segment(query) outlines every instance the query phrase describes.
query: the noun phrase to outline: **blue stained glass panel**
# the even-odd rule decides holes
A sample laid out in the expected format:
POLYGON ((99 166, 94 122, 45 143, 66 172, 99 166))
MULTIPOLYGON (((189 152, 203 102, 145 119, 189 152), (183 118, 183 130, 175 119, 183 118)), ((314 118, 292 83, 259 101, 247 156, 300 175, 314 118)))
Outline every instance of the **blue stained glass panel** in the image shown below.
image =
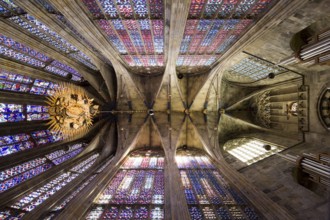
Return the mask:
POLYGON ((49 107, 47 106, 31 105, 27 105, 26 109, 27 115, 27 121, 42 120, 46 120, 50 118, 50 115, 48 113, 49 107))
POLYGON ((102 6, 103 9, 107 15, 111 18, 116 18, 118 17, 118 13, 116 7, 113 2, 112 0, 100 0, 100 2, 102 6))
POLYGON ((58 85, 47 81, 36 79, 11 72, 7 71, 3 69, 0 69, 0 89, 12 91, 17 92, 30 92, 31 94, 44 95, 50 95, 54 92, 53 90, 58 87, 58 85), (31 86, 32 82, 33 84, 31 88, 31 86))
POLYGON ((20 212, 17 210, 11 210, 7 209, 7 210, 0 211, 0 219, 5 220, 12 220, 17 219, 17 220, 22 218, 25 214, 25 212, 20 212))
POLYGON ((32 136, 34 140, 35 140, 38 145, 42 145, 50 143, 53 143, 58 141, 63 140, 63 138, 61 134, 59 133, 47 130, 43 130, 39 131, 36 131, 31 133, 32 136))
POLYGON ((49 65, 44 69, 48 70, 48 71, 64 77, 68 75, 69 73, 72 74, 72 78, 70 78, 74 81, 79 81, 82 79, 80 74, 76 70, 71 67, 64 64, 56 60, 55 60, 50 64, 52 65, 49 65))
POLYGON ((38 159, 31 160, 22 164, 13 167, 2 171, 0 173, 0 193, 5 191, 31 178, 38 175, 43 172, 51 168, 52 164, 47 162, 46 158, 36 158, 38 159))
POLYGON ((201 219, 246 219, 244 212, 251 216, 251 219, 258 219, 258 216, 254 209, 249 207, 249 205, 236 189, 230 186, 230 185, 215 168, 211 161, 205 156, 187 156, 178 154, 176 158, 177 163, 180 170, 181 179, 183 186, 191 218, 196 220, 201 219), (244 207, 250 208, 248 210, 244 207))
POLYGON ((49 182, 41 187, 24 196, 17 200, 16 201, 11 207, 17 209, 29 212, 31 211, 41 204, 46 200, 53 195, 62 188, 73 180, 78 176, 78 174, 70 173, 71 172, 67 172, 55 178, 54 178, 49 182))
POLYGON ((95 160, 98 154, 94 154, 81 162, 76 166, 80 166, 81 173, 72 172, 70 171, 57 176, 57 177, 53 178, 48 182, 35 190, 31 192, 29 192, 17 199, 15 201, 11 206, 12 208, 29 212, 31 211, 41 204, 69 183, 90 167, 90 160, 91 158, 95 160), (86 160, 89 161, 86 164, 86 160))
POLYGON ((18 135, 14 135, 4 136, 0 137, 0 156, 4 156, 21 151, 32 148, 34 147, 34 143, 30 141, 30 136, 26 134, 16 134, 18 135))
POLYGON ((52 161, 55 165, 58 165, 71 158, 72 158, 80 153, 83 149, 82 144, 76 144, 68 147, 70 148, 67 150, 62 150, 64 149, 58 150, 56 151, 46 155, 46 157, 52 161))
POLYGON ((134 12, 138 19, 139 18, 147 18, 148 14, 147 0, 132 0, 133 8, 134 8, 134 12))
POLYGON ((72 52, 73 51, 77 51, 77 48, 72 45, 53 31, 51 30, 45 25, 41 22, 36 19, 32 16, 28 14, 25 15, 12 17, 8 19, 15 23, 32 34, 51 45, 60 50, 66 53, 72 52))
POLYGON ((142 219, 164 219, 164 211, 163 207, 164 201, 164 158, 161 152, 149 150, 150 151, 138 151, 132 152, 122 165, 119 170, 105 189, 98 197, 95 202, 98 204, 109 204, 102 206, 97 206, 89 212, 87 219, 98 219, 103 218, 112 219, 116 218, 123 219, 129 218, 142 219))
POLYGON ((25 115, 23 113, 23 105, 13 104, 0 103, 0 123, 3 122, 15 122, 22 121, 25 119, 25 115))
POLYGON ((45 66, 44 62, 46 62, 50 59, 47 56, 32 49, 22 44, 17 42, 12 39, 0 34, 0 54, 2 54, 11 58, 39 67, 43 67, 45 66))

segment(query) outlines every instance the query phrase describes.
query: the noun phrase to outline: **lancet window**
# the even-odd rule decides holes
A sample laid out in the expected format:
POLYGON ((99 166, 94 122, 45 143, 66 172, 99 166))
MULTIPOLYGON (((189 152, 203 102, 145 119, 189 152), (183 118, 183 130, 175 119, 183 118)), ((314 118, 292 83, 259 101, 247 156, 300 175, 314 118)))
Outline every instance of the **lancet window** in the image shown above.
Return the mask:
POLYGON ((191 66, 205 68, 213 64, 216 60, 220 58, 223 53, 241 37, 255 21, 259 19, 264 13, 268 11, 273 4, 277 2, 276 0, 247 0, 241 1, 233 0, 192 0, 190 5, 189 12, 180 49, 180 53, 176 64, 179 70, 186 71, 184 67, 191 66))
POLYGON ((70 78, 74 81, 81 81, 82 78, 78 71, 71 67, 59 61, 53 59, 40 52, 37 51, 23 44, 16 41, 9 37, 0 34, 0 54, 6 57, 38 68, 42 68, 49 72, 66 78, 69 74, 73 76, 70 78))
POLYGON ((123 60, 131 67, 139 67, 164 68, 164 63, 164 2, 161 0, 140 1, 132 0, 126 1, 112 0, 108 1, 100 0, 81 0, 85 5, 87 10, 91 13, 93 19, 96 19, 99 26, 115 49, 121 54, 123 60))
POLYGON ((14 104, 0 103, 0 122, 11 122, 28 121, 45 120, 49 119, 48 108, 47 106, 33 105, 26 105, 14 104))
POLYGON ((17 92, 28 93, 38 95, 51 95, 54 93, 54 89, 58 88, 58 84, 53 83, 48 81, 37 79, 27 76, 19 74, 17 74, 13 72, 2 69, 0 69, 0 90, 10 91, 13 92, 17 92))
POLYGON ((87 215, 86 219, 102 219, 106 218, 117 219, 127 219, 131 218, 140 219, 164 219, 164 157, 162 152, 153 150, 145 151, 140 150, 132 153, 126 159, 117 173, 99 196, 95 199, 93 208, 87 215))
POLYGON ((232 187, 229 183, 217 169, 213 162, 205 155, 197 151, 181 151, 179 150, 176 157, 176 161, 179 169, 189 211, 192 220, 213 219, 258 219, 258 214, 248 203, 239 192, 239 191, 232 187))
POLYGON ((39 131, 35 131, 31 133, 32 136, 35 141, 38 145, 42 145, 52 143, 58 142, 59 141, 64 139, 60 133, 48 130, 41 130, 39 131))
POLYGON ((93 154, 82 161, 75 165, 66 172, 58 175, 48 181, 44 184, 38 188, 23 195, 17 199, 9 205, 10 209, 4 210, 0 212, 0 216, 6 214, 11 218, 10 214, 15 212, 9 210, 14 210, 22 216, 27 213, 31 211, 48 199, 63 188, 69 183, 79 176, 84 172, 90 168, 95 162, 99 154, 93 154))
POLYGON ((0 138, 0 156, 4 156, 21 151, 35 147, 35 144, 31 138, 30 134, 22 133, 21 134, 2 136, 0 138))
MULTIPOLYGON (((57 150, 45 155, 44 157, 40 157, 32 160, 27 161, 23 163, 1 171, 0 174, 0 193, 1 193, 17 185, 42 173, 43 172, 72 158, 79 154, 83 150, 84 144, 80 143, 78 144, 71 145, 60 150, 57 150), (68 150, 65 149, 68 148, 68 150)), ((17 141, 25 140, 31 137, 28 135, 20 134, 16 135, 17 141)), ((87 168, 90 161, 94 159, 94 158, 89 159, 91 160, 86 160, 87 168)), ((6 140, 8 140, 9 136, 5 136, 6 140)))

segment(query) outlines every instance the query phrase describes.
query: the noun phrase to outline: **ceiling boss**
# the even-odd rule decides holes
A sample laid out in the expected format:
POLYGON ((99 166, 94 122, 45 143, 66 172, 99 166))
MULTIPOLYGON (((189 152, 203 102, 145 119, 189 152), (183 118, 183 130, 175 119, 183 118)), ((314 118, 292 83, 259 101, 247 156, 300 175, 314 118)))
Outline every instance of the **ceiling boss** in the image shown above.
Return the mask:
POLYGON ((87 95, 84 90, 78 87, 68 83, 63 83, 57 88, 52 96, 48 97, 47 103, 49 106, 49 112, 51 121, 48 124, 51 130, 56 132, 60 132, 66 138, 71 138, 78 135, 84 135, 89 129, 92 125, 93 119, 98 113, 99 106, 93 104, 93 99, 89 99, 87 95))

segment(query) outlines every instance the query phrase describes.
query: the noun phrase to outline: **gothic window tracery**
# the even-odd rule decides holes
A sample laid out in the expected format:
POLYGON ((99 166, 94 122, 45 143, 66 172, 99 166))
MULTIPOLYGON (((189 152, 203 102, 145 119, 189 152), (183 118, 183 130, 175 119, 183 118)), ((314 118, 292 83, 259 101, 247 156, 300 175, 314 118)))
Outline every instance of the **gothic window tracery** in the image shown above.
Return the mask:
POLYGON ((4 35, 0 34, 0 54, 4 56, 33 66, 39 68, 43 68, 48 71, 57 75, 64 77, 67 77, 70 73, 72 76, 72 81, 81 81, 82 78, 78 71, 71 67, 59 61, 52 59, 44 54, 37 51, 4 35))
POLYGON ((42 145, 52 143, 63 140, 63 138, 61 134, 60 133, 48 130, 41 130, 39 131, 35 131, 31 133, 32 137, 38 145, 42 145))
POLYGON ((191 219, 195 220, 208 219, 258 219, 258 214, 248 203, 236 189, 231 186, 228 182, 216 168, 212 161, 205 155, 198 151, 181 151, 179 150, 176 157, 176 161, 179 169, 191 219))
POLYGON ((2 69, 0 69, 0 89, 15 92, 20 92, 33 94, 38 95, 52 95, 54 92, 54 88, 58 88, 58 84, 48 81, 37 79, 27 76, 19 74, 2 69))
POLYGON ((31 136, 27 134, 23 133, 20 134, 3 136, 0 137, 0 156, 4 156, 21 151, 35 147, 35 145, 33 141, 31 140, 31 136))
POLYGON ((0 122, 11 122, 28 121, 45 120, 49 119, 48 108, 47 106, 33 105, 24 105, 14 104, 0 103, 0 122))
POLYGON ((188 18, 186 25, 182 42, 181 41, 180 53, 176 64, 179 70, 186 71, 185 67, 197 66, 204 69, 213 64, 233 43, 239 39, 242 35, 258 18, 262 14, 269 10, 269 7, 276 2, 271 0, 263 1, 254 0, 236 1, 219 1, 193 0, 190 6, 188 18))
MULTIPOLYGON (((95 162, 99 154, 93 154, 69 169, 67 172, 60 174, 53 178, 48 181, 40 187, 21 196, 13 202, 10 206, 11 209, 17 210, 17 212, 23 211, 24 212, 29 212, 31 211, 48 199, 63 188, 69 183, 79 176, 84 172, 90 168, 95 162)), ((8 215, 8 210, 4 210, 0 213, 6 213, 6 211, 8 215)), ((46 161, 46 158, 42 159, 46 161)))
POLYGON ((48 160, 44 157, 40 157, 40 158, 35 159, 25 162, 21 164, 5 170, 1 171, 0 176, 0 182, 1 180, 0 187, 0 191, 1 193, 27 180, 32 178, 53 167, 53 164, 47 161, 48 160))
POLYGON ((163 153, 155 150, 143 151, 138 150, 130 154, 114 177, 103 192, 96 198, 94 207, 92 209, 87 215, 86 219, 118 218, 121 219, 131 218, 142 219, 164 219, 164 166, 164 158, 163 153))
MULTIPOLYGON (((42 157, 37 158, 12 167, 4 170, 0 172, 0 193, 1 193, 19 184, 40 174, 45 171, 66 161, 74 157, 80 153, 83 149, 83 144, 82 143, 69 146, 67 151, 63 149, 54 151, 42 157)), ((17 141, 27 140, 31 136, 27 135, 21 134, 16 136, 17 141)), ((0 140, 4 139, 12 141, 8 135, 4 137, 0 137, 0 140)), ((31 142, 32 147, 33 146, 33 142, 31 142)), ((88 163, 91 161, 87 161, 87 165, 88 163)), ((93 160, 94 158, 90 159, 93 160)))
POLYGON ((123 60, 131 67, 148 67, 158 69, 162 69, 164 65, 164 25, 163 16, 164 4, 162 0, 142 1, 131 0, 127 1, 107 0, 82 0, 88 10, 106 35, 113 46, 122 56, 123 60))

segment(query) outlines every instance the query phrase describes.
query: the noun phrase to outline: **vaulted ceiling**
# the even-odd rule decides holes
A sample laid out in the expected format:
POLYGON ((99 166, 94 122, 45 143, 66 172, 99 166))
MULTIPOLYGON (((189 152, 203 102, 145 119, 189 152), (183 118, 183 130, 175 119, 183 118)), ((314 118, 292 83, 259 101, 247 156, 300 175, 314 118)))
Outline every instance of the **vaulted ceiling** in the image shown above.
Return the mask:
MULTIPOLYGON (((219 129, 226 129, 226 124, 232 124, 234 130, 236 120, 226 115, 224 109, 228 106, 226 90, 222 86, 224 82, 250 83, 256 86, 266 86, 272 83, 296 78, 300 76, 287 69, 279 67, 268 61, 256 61, 252 50, 259 47, 254 42, 285 19, 307 1, 247 0, 103 0, 31 0, 27 1, 10 0, 0 2, 1 28, 2 34, 44 53, 53 59, 45 60, 41 70, 52 70, 54 60, 60 60, 63 64, 73 68, 98 91, 102 103, 115 103, 115 108, 111 109, 118 117, 119 148, 128 149, 146 146, 166 146, 171 149, 184 145, 214 149, 218 144, 219 129), (232 73, 239 73, 239 62, 264 62, 267 68, 257 76, 244 77, 232 73), (267 81, 268 72, 282 73, 286 72, 285 76, 280 76, 271 82, 267 81), (241 53, 248 44, 250 53, 241 53), (222 120, 227 121, 225 125, 218 124, 222 120)), ((248 129, 249 123, 245 124, 238 129, 248 129)), ((74 76, 81 77, 73 72, 74 76)))

